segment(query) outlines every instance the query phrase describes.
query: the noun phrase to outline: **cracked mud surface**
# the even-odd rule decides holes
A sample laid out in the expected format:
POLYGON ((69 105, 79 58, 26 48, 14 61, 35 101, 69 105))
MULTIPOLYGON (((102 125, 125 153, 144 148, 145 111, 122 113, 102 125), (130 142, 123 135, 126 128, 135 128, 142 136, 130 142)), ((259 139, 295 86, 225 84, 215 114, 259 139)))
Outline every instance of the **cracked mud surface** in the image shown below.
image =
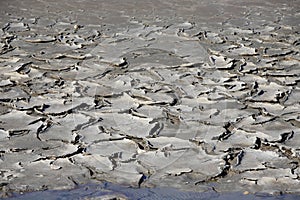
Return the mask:
POLYGON ((231 0, 225 1, 140 1, 126 0, 121 3, 116 1, 78 1, 70 2, 64 0, 59 3, 55 1, 0 1, 0 15, 0 187, 4 196, 12 192, 52 189, 67 189, 92 181, 107 181, 133 187, 171 187, 195 191, 206 191, 212 189, 219 192, 236 191, 264 192, 273 194, 280 193, 299 193, 300 183, 300 76, 299 1, 235 1, 231 0))

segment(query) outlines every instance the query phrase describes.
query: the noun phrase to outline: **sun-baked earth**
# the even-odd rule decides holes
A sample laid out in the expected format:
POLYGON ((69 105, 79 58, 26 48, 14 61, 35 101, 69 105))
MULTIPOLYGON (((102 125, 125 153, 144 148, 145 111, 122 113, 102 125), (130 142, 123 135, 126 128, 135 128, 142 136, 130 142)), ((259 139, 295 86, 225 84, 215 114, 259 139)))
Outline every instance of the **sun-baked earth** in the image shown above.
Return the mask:
POLYGON ((227 1, 165 0, 137 1, 131 0, 113 1, 61 0, 19 1, 0 1, 0 189, 4 196, 12 192, 52 189, 67 189, 93 181, 106 181, 134 187, 170 187, 196 191, 205 191, 212 188, 216 191, 242 191, 276 193, 300 193, 300 57, 299 53, 300 41, 300 1, 258 0, 227 1))

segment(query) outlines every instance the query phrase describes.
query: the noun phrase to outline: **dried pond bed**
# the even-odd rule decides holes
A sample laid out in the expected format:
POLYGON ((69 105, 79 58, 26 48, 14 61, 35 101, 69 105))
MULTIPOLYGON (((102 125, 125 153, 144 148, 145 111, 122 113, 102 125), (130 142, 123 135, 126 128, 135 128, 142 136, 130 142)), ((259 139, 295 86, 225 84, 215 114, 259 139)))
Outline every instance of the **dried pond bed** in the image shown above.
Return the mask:
POLYGON ((300 140, 299 101, 300 97, 299 80, 299 20, 297 16, 297 1, 286 3, 267 1, 260 6, 258 1, 246 6, 246 2, 235 5, 233 1, 201 4, 190 0, 186 11, 180 1, 151 4, 136 4, 141 8, 135 10, 127 4, 90 2, 80 9, 81 1, 70 3, 63 1, 59 4, 48 2, 34 2, 35 8, 30 8, 23 2, 17 8, 13 2, 1 2, 0 63, 0 185, 4 195, 13 191, 23 191, 72 188, 78 184, 103 180, 135 187, 169 186, 188 190, 205 191, 212 188, 217 191, 235 191, 299 193, 300 184, 299 151, 300 140), (146 15, 142 14, 148 11, 147 6, 154 9, 146 15), (174 12, 165 12, 171 7, 174 12), (230 15, 236 9, 236 15, 230 15))

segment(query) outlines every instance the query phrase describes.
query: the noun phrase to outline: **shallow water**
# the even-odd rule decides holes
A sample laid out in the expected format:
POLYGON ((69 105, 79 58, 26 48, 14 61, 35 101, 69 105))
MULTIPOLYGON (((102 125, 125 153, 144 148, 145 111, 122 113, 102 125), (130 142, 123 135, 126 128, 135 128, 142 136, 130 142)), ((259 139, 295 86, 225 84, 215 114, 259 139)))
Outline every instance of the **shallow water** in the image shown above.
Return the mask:
POLYGON ((61 190, 57 191, 53 190, 49 190, 36 192, 32 192, 20 195, 18 194, 6 199, 9 200, 17 200, 26 199, 37 200, 44 199, 48 200, 79 199, 118 199, 138 199, 142 200, 169 199, 179 200, 184 199, 202 199, 221 200, 225 200, 229 199, 234 200, 280 200, 296 200, 300 198, 300 196, 288 194, 281 195, 257 194, 244 194, 240 192, 236 192, 218 193, 214 191, 200 192, 202 193, 194 192, 189 192, 181 191, 176 189, 168 188, 130 188, 122 186, 109 183, 105 183, 101 184, 94 184, 82 185, 72 190, 61 190))

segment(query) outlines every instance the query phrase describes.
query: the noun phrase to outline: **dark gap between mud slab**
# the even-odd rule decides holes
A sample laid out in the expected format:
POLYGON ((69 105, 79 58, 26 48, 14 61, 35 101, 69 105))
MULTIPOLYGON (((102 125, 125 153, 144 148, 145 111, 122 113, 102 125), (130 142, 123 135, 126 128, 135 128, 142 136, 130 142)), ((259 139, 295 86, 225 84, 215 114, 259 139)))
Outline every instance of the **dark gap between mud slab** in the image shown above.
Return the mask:
POLYGON ((219 193, 213 190, 209 190, 205 192, 198 192, 182 191, 177 189, 164 187, 158 188, 132 188, 124 186, 106 182, 100 184, 90 183, 92 184, 78 185, 76 188, 67 190, 50 190, 31 192, 20 194, 13 193, 12 196, 2 199, 11 200, 26 199, 37 200, 44 199, 48 200, 61 199, 81 199, 90 200, 94 199, 117 200, 137 199, 141 200, 166 199, 179 199, 177 200, 186 199, 200 199, 223 200, 231 199, 232 200, 241 200, 239 199, 248 200, 278 200, 276 199, 285 200, 296 200, 300 198, 300 195, 292 194, 278 194, 270 195, 272 194, 261 193, 251 194, 247 192, 223 192, 219 193))

